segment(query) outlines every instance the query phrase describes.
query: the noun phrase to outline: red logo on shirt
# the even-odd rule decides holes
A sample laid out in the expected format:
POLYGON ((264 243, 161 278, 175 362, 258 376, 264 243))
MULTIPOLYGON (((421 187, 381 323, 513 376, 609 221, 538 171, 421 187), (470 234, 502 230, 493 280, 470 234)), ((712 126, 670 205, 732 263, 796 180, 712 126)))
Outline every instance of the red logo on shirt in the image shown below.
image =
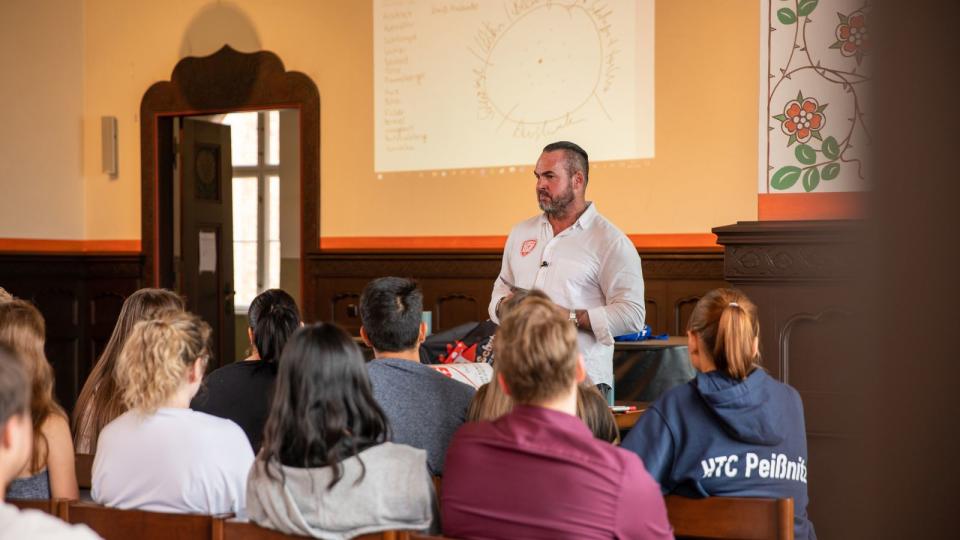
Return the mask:
POLYGON ((520 252, 521 256, 525 256, 532 252, 535 247, 537 243, 536 239, 528 240, 523 242, 520 252))

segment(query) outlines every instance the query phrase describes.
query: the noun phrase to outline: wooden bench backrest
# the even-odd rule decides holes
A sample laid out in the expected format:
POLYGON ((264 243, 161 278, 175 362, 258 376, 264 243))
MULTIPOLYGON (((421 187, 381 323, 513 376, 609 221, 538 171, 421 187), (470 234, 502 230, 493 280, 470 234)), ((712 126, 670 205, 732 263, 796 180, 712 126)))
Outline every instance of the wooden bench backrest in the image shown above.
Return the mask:
MULTIPOLYGON (((222 524, 222 535, 212 540, 293 540, 310 538, 304 536, 287 534, 259 526, 253 523, 233 520, 224 520, 222 524)), ((404 531, 385 531, 383 532, 364 535, 352 538, 354 540, 408 540, 408 533, 404 531)))
POLYGON ((20 509, 29 509, 38 510, 53 515, 58 515, 59 507, 59 500, 55 499, 25 500, 27 499, 10 499, 5 501, 20 509))
POLYGON ((793 508, 793 499, 718 497, 695 499, 671 495, 665 498, 669 520, 677 537, 716 539, 757 540, 794 540, 793 508))
POLYGON ((209 540, 215 537, 214 527, 222 522, 223 517, 200 515, 152 512, 137 510, 123 510, 110 508, 87 502, 70 502, 61 505, 61 518, 71 524, 85 524, 96 532, 105 540, 122 540, 136 538, 142 540, 164 540, 169 539, 192 540, 209 540))
POLYGON ((92 488, 92 468, 94 457, 92 454, 75 454, 75 467, 78 485, 81 490, 92 488))

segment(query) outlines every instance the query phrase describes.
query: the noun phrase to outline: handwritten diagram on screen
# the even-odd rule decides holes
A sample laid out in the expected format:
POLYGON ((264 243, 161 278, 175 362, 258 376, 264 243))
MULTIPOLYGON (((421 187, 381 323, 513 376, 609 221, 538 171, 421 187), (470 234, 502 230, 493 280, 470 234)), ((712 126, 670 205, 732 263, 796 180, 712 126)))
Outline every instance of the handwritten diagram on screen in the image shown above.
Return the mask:
POLYGON ((653 52, 654 0, 374 0, 374 73, 375 171, 382 172, 470 168, 523 164, 533 161, 542 145, 562 138, 580 143, 598 161, 653 158, 654 149, 653 52))

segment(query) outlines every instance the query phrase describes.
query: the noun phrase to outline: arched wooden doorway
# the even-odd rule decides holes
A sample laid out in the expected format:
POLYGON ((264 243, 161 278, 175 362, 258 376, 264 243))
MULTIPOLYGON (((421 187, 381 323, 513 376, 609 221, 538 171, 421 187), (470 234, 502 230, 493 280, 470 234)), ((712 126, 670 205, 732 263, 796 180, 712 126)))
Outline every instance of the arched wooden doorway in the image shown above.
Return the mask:
POLYGON ((316 84, 302 72, 286 71, 278 56, 271 52, 241 53, 225 45, 217 52, 207 57, 187 57, 176 63, 169 81, 156 82, 143 95, 140 110, 141 138, 141 179, 143 282, 154 286, 171 287, 173 283, 173 202, 174 192, 173 163, 176 158, 173 143, 174 119, 179 117, 265 109, 296 109, 299 113, 300 175, 300 290, 303 314, 315 314, 313 280, 307 279, 303 268, 308 254, 317 251, 319 243, 319 193, 320 171, 319 125, 320 99, 316 84))

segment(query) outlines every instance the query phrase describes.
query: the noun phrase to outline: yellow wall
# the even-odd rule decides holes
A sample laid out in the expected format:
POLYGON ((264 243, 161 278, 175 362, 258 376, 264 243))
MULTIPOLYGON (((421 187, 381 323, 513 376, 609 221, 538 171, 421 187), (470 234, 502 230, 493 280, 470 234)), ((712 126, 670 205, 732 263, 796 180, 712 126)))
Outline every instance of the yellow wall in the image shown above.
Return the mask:
MULTIPOLYGON (((86 239, 137 239, 140 235, 139 102, 145 90, 155 81, 168 79, 172 68, 182 56, 210 54, 226 41, 243 52, 264 49, 276 52, 289 70, 303 71, 317 83, 321 97, 321 234, 326 237, 377 236, 505 235, 514 222, 537 212, 530 169, 501 176, 376 180, 373 170, 372 8, 370 2, 353 0, 246 1, 220 4, 195 0, 173 0, 165 2, 130 2, 126 0, 87 0, 83 14, 83 149, 84 205, 74 212, 85 216, 86 239), (119 118, 120 174, 115 181, 100 173, 99 117, 105 114, 119 118)), ((588 197, 626 233, 704 233, 714 226, 756 218, 756 195, 759 3, 743 0, 661 0, 656 3, 656 157, 632 167, 593 170, 588 197)), ((534 149, 530 156, 531 165, 539 153, 534 149)), ((32 211, 48 213, 41 204, 32 211)), ((4 187, 13 180, 3 176, 4 187)))
POLYGON ((80 239, 84 237, 84 186, 81 165, 81 121, 83 113, 83 40, 82 25, 83 5, 81 0, 3 0, 0 9, 0 108, 2 112, 2 128, 0 132, 0 238, 80 239))

